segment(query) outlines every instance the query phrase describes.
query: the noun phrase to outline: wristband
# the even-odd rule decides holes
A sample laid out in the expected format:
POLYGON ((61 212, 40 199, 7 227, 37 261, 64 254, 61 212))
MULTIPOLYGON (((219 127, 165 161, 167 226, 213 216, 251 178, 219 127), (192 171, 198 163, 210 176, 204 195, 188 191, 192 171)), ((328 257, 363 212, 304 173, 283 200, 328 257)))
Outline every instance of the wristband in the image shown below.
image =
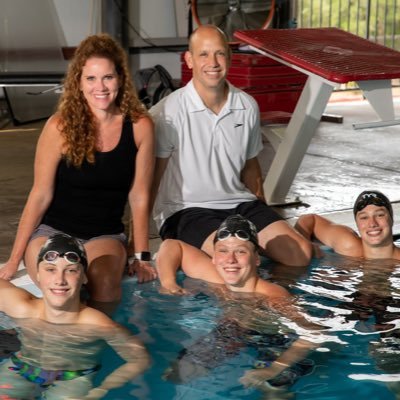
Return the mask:
POLYGON ((148 251, 141 251, 143 252, 138 252, 134 254, 135 259, 142 261, 151 261, 151 253, 148 251))

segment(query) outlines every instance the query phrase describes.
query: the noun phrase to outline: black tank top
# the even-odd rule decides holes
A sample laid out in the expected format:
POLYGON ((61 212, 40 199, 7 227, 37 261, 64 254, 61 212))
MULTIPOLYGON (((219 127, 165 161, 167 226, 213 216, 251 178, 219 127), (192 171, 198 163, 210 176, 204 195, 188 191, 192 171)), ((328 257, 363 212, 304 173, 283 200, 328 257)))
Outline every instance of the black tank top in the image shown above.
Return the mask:
POLYGON ((90 164, 85 160, 80 168, 69 165, 64 158, 59 163, 56 174, 54 196, 49 207, 41 222, 78 238, 87 239, 96 236, 107 234, 117 234, 124 231, 122 219, 129 191, 133 182, 137 149, 134 142, 132 124, 129 120, 124 120, 121 136, 119 142, 115 148, 108 152, 95 152, 95 164, 90 164))

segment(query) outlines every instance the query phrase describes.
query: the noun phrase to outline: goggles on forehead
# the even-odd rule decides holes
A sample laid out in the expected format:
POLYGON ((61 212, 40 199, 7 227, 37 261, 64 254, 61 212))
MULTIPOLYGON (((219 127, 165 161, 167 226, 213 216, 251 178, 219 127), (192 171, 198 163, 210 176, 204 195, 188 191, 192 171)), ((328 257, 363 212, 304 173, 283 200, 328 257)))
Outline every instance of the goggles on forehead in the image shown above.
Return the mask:
POLYGON ((230 237, 234 236, 239 239, 245 241, 250 241, 250 234, 244 230, 239 229, 234 231, 230 231, 229 229, 224 229, 219 230, 216 235, 216 240, 221 241, 228 239, 230 237))
POLYGON ((51 263, 55 263, 57 261, 59 257, 63 257, 65 260, 71 264, 77 264, 81 263, 81 259, 79 255, 76 252, 70 251, 64 253, 60 253, 51 249, 44 254, 42 259, 47 262, 51 263))
POLYGON ((387 208, 389 212, 388 203, 388 202, 376 193, 364 193, 360 198, 355 206, 355 211, 358 212, 362 210, 367 206, 369 205, 373 205, 381 207, 381 206, 387 208))

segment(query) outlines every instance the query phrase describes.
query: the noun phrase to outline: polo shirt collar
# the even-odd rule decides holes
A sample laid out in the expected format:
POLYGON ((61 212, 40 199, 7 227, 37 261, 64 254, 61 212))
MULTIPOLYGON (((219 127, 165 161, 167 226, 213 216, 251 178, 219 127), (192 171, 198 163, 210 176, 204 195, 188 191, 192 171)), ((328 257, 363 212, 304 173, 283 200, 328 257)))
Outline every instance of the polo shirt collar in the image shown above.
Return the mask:
MULTIPOLYGON (((192 79, 187 83, 188 103, 188 111, 190 112, 203 111, 207 109, 203 102, 195 88, 192 79)), ((224 109, 231 110, 240 110, 245 109, 245 107, 240 96, 237 95, 238 89, 232 85, 227 81, 229 89, 227 101, 225 105, 224 104, 224 109)))

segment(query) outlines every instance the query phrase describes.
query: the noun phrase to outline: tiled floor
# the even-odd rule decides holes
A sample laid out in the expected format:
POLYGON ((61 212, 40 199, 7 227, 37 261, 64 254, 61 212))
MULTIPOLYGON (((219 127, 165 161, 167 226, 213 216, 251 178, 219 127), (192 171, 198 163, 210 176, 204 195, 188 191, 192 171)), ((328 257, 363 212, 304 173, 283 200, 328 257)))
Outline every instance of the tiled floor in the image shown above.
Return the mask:
MULTIPOLYGON (((289 196, 299 197, 303 203, 295 207, 277 208, 280 213, 291 221, 301 214, 309 212, 328 213, 336 221, 352 225, 353 219, 351 210, 353 202, 358 193, 367 188, 376 188, 386 193, 393 203, 395 211, 395 220, 399 216, 400 206, 400 125, 372 129, 354 130, 351 123, 373 121, 377 119, 368 103, 362 100, 330 102, 325 113, 342 115, 344 119, 342 124, 321 122, 301 165, 297 175, 289 192, 289 196)), ((21 211, 32 183, 33 163, 35 144, 44 122, 35 122, 15 127, 9 124, 0 129, 0 263, 5 261, 10 251, 21 211)), ((263 171, 267 169, 273 154, 272 148, 267 141, 261 160, 263 171)), ((400 98, 395 98, 396 115, 400 118, 400 98)), ((157 248, 159 241, 156 237, 152 242, 152 250, 157 248)), ((400 221, 396 221, 395 232, 400 234, 400 221)))

